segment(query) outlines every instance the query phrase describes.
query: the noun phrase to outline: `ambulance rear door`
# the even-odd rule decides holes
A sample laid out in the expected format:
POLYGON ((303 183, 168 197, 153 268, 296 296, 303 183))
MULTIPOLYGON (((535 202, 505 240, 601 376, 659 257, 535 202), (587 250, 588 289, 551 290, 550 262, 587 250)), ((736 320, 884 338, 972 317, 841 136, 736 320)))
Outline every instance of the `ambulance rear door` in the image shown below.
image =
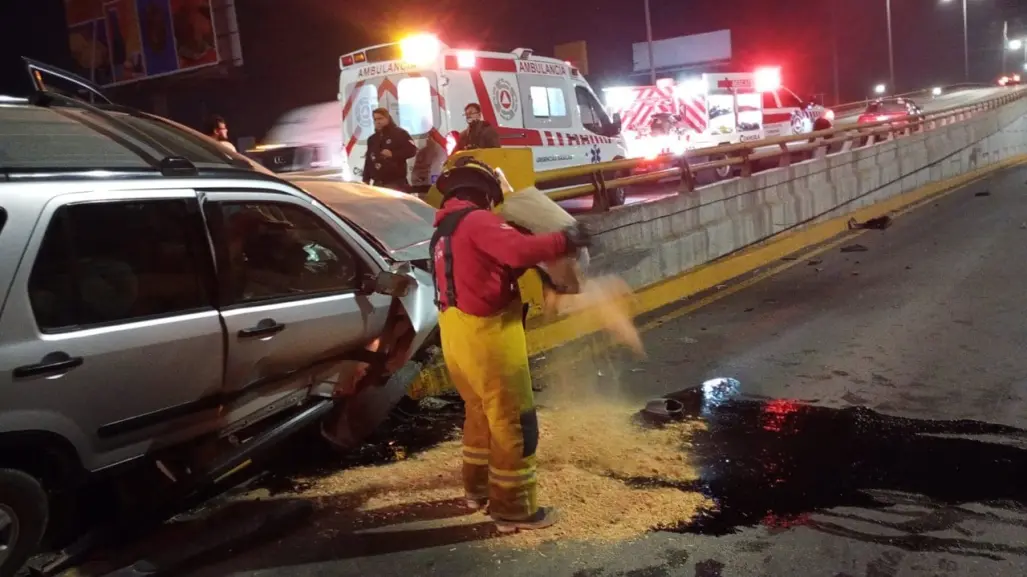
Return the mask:
POLYGON ((755 91, 755 79, 752 74, 735 73, 731 74, 712 74, 704 75, 707 89, 706 104, 708 119, 706 137, 712 145, 716 145, 758 140, 763 137, 763 108, 760 93, 755 91))
MULTIPOLYGON (((378 108, 387 108, 395 122, 409 133, 419 148, 418 154, 410 163, 410 182, 415 190, 426 190, 431 185, 433 172, 437 173, 446 157, 446 140, 437 128, 441 123, 442 112, 440 108, 438 89, 438 73, 435 68, 416 67, 397 60, 358 64, 343 69, 340 79, 340 99, 342 103, 343 131, 343 144, 349 164, 356 180, 362 179, 368 139, 374 131, 372 111, 378 108)), ((372 61, 370 48, 367 58, 372 61)))
POLYGON ((569 69, 565 64, 518 59, 514 61, 518 71, 516 77, 518 89, 523 101, 520 112, 527 145, 532 147, 535 171, 579 165, 587 162, 584 155, 587 148, 581 139, 580 122, 573 113, 575 95, 569 80, 569 69))

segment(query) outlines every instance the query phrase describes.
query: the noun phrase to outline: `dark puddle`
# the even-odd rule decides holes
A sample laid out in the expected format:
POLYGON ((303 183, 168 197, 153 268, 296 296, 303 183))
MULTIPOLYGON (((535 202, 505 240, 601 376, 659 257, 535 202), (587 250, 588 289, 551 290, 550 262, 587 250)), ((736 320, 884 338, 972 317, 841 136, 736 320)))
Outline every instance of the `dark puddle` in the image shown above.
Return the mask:
MULTIPOLYGON (((682 418, 704 420, 707 430, 694 433, 690 454, 701 471, 699 483, 681 489, 704 491, 717 505, 690 523, 665 529, 678 532, 717 535, 729 534, 741 527, 761 525, 782 528, 809 523, 811 513, 839 507, 881 508, 898 504, 881 493, 892 492, 924 496, 910 502, 943 508, 968 503, 1001 503, 1000 508, 1021 509, 1027 500, 1027 451, 1008 445, 965 437, 987 435, 1027 446, 1027 432, 1018 428, 973 421, 942 421, 920 420, 883 415, 863 407, 840 409, 814 406, 796 401, 737 397, 737 381, 723 379, 667 396, 684 405, 682 418)), ((656 478, 631 480, 640 484, 667 484, 656 478)), ((639 413, 645 422, 658 426, 661 418, 650 419, 639 413)))

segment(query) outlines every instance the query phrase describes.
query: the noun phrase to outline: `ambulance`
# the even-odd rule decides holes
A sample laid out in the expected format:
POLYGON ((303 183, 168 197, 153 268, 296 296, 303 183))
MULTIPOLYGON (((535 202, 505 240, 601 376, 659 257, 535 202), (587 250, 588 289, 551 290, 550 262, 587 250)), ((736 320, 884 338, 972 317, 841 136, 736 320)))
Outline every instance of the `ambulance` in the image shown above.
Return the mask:
MULTIPOLYGON (((631 156, 653 160, 664 154, 678 154, 690 150, 744 142, 754 142, 764 138, 763 111, 759 76, 751 73, 715 73, 702 76, 680 84, 665 80, 655 86, 610 88, 605 90, 607 108, 620 117, 631 156)), ((715 174, 720 179, 730 175, 731 167, 724 167, 715 174)), ((694 158, 697 163, 712 159, 694 158)))
MULTIPOLYGON (((440 174, 445 160, 454 148, 459 134, 467 127, 463 112, 466 104, 479 103, 485 119, 498 131, 502 147, 524 147, 532 149, 535 170, 561 168, 625 158, 627 153, 618 118, 611 118, 579 70, 565 61, 535 55, 531 49, 519 48, 509 53, 448 48, 435 35, 420 34, 395 43, 373 46, 340 57, 339 100, 342 106, 342 142, 346 159, 355 180, 361 179, 368 138, 373 132, 372 110, 380 107, 389 110, 394 120, 413 137, 420 150, 410 164, 410 180, 415 192, 427 191, 440 174)), ((623 204, 623 191, 611 191, 611 204, 623 204)))
POLYGON ((605 89, 605 100, 608 110, 619 115, 632 157, 653 157, 660 154, 679 153, 685 150, 798 134, 830 128, 834 113, 818 105, 805 103, 780 83, 780 71, 776 68, 763 68, 751 73, 711 73, 679 83, 669 79, 659 80, 656 86, 620 87, 605 89), (674 127, 669 134, 662 129, 655 135, 652 128, 669 116, 674 127))

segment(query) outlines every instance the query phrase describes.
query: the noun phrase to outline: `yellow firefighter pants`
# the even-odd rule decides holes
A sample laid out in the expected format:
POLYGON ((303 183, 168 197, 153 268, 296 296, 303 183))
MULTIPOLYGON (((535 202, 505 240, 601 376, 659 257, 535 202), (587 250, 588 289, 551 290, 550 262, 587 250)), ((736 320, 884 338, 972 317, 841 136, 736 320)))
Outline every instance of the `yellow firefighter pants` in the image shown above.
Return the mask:
POLYGON ((439 321, 444 359, 451 378, 465 403, 465 414, 463 449, 463 481, 467 497, 489 500, 489 512, 495 519, 522 520, 532 517, 538 510, 536 494, 536 449, 538 441, 538 431, 520 302, 516 302, 502 313, 491 317, 477 317, 451 307, 441 313, 439 321))

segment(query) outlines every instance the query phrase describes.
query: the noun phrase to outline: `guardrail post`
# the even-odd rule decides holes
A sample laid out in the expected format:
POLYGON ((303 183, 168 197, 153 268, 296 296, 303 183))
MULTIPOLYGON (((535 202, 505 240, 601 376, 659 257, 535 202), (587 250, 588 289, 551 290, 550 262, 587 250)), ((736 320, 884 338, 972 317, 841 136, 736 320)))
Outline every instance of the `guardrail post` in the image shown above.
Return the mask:
POLYGON ((791 166, 791 156, 790 151, 786 143, 780 143, 779 146, 782 152, 779 161, 779 167, 783 168, 791 166))
POLYGON ((597 171, 592 174, 591 180, 595 190, 593 200, 593 212, 605 212, 610 210, 609 198, 606 185, 605 178, 602 171, 597 171))
POLYGON ((696 186, 696 181, 687 158, 687 154, 682 154, 679 161, 679 165, 681 172, 682 185, 687 192, 691 192, 695 190, 696 186))

